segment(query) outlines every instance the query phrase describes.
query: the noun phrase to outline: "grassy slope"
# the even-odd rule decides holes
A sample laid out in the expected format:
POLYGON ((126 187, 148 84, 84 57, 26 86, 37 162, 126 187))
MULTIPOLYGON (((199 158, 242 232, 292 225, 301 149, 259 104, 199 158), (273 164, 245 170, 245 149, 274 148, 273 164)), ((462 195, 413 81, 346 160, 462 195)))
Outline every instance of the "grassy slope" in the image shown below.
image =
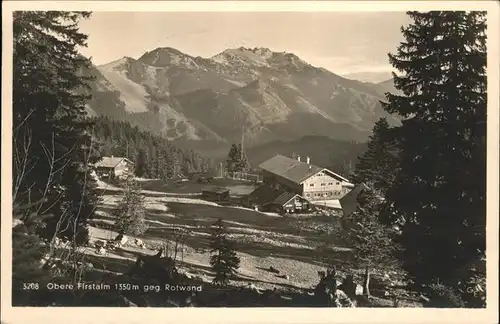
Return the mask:
MULTIPOLYGON (((127 272, 138 254, 155 254, 156 250, 175 228, 183 228, 191 231, 184 248, 178 252, 181 272, 201 277, 205 282, 210 282, 213 277, 209 263, 210 254, 208 247, 210 236, 210 226, 219 217, 223 219, 228 229, 229 237, 235 244, 241 263, 236 279, 232 281, 232 286, 246 286, 251 283, 262 289, 277 289, 283 291, 306 291, 314 287, 318 281, 317 271, 325 269, 324 258, 327 255, 335 259, 338 266, 348 264, 349 250, 338 245, 342 242, 332 242, 336 246, 326 251, 319 249, 327 236, 332 237, 329 233, 334 225, 335 217, 309 216, 284 217, 270 213, 264 213, 238 207, 225 207, 199 199, 196 195, 199 184, 185 183, 181 186, 159 186, 158 181, 141 180, 142 187, 150 189, 142 191, 146 199, 147 221, 151 228, 140 238, 147 247, 142 249, 134 245, 127 245, 108 252, 105 256, 96 255, 92 249, 88 249, 89 260, 94 264, 95 268, 118 274, 127 272), (288 275, 289 279, 280 278, 267 270, 271 266, 288 275)), ((100 181, 99 185, 102 190, 102 201, 91 229, 91 241, 111 239, 118 234, 110 229, 115 219, 111 214, 121 196, 121 189, 100 181)), ((243 189, 245 183, 225 180, 224 186, 243 189)))
MULTIPOLYGON (((208 262, 209 254, 205 252, 208 247, 210 232, 209 226, 219 217, 225 221, 230 239, 236 242, 236 248, 242 260, 239 275, 248 282, 257 281, 263 287, 270 288, 275 285, 291 288, 310 288, 317 283, 317 271, 325 268, 315 254, 316 247, 322 244, 320 231, 325 232, 332 219, 322 218, 289 218, 270 213, 263 213, 239 207, 225 207, 193 197, 200 185, 196 183, 158 187, 158 182, 153 180, 142 184, 144 188, 160 189, 164 192, 149 190, 142 191, 146 198, 147 219, 150 229, 140 238, 152 247, 156 246, 173 228, 183 228, 192 230, 184 256, 186 271, 195 271, 197 275, 204 275, 207 281, 211 279, 208 262), (290 276, 289 280, 279 278, 274 274, 266 271, 271 265, 290 276), (186 191, 190 188, 190 195, 186 191)), ((112 211, 120 198, 120 188, 100 182, 101 188, 106 189, 92 229, 92 239, 107 239, 117 236, 115 232, 103 228, 113 223, 112 211)), ((241 195, 252 190, 251 186, 233 181, 231 186, 227 181, 216 185, 224 184, 234 191, 235 187, 241 195)), ((336 252, 340 256, 345 254, 346 249, 338 248, 336 252)), ((134 253, 126 253, 132 259, 136 257, 134 253)), ((144 253, 152 253, 155 251, 140 251, 144 253)))

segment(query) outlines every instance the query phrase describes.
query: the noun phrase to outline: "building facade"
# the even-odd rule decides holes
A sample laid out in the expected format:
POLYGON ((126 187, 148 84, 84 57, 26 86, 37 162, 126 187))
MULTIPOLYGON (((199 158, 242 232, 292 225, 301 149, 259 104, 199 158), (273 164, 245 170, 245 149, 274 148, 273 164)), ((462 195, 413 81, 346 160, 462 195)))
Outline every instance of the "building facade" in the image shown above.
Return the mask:
POLYGON ((95 164, 96 170, 97 175, 102 178, 114 179, 117 178, 125 178, 129 175, 133 173, 134 167, 134 163, 126 158, 122 157, 116 157, 112 156, 110 157, 102 157, 102 159, 95 164))
POLYGON ((311 164, 309 157, 305 162, 300 161, 300 157, 296 160, 280 155, 276 156, 262 163, 259 167, 263 176, 263 182, 269 186, 276 189, 283 189, 300 195, 304 198, 312 202, 316 201, 337 200, 346 195, 354 186, 345 178, 327 169, 311 164))
POLYGON ((322 170, 303 181, 303 196, 307 199, 312 200, 339 199, 346 195, 352 188, 349 182, 342 179, 331 174, 330 170, 324 169, 322 170))

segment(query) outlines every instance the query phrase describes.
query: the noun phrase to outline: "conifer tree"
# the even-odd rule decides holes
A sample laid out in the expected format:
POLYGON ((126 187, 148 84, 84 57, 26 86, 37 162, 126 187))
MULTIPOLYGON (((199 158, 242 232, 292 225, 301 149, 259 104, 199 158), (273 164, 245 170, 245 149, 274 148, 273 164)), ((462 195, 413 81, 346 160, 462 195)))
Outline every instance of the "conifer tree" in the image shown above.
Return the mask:
MULTIPOLYGON (((42 242, 39 236, 34 233, 29 223, 24 223, 21 220, 31 205, 21 206, 15 203, 13 212, 14 218, 12 232, 12 302, 13 306, 48 306, 50 302, 41 294, 45 285, 50 282, 53 278, 50 270, 42 268, 42 262, 43 258, 48 252, 48 246, 42 242)), ((37 221, 33 218, 43 218, 43 215, 35 215, 28 220, 31 221, 37 221)))
POLYGON ((227 171, 230 172, 234 172, 238 171, 238 166, 240 159, 240 151, 238 150, 238 146, 235 144, 233 144, 230 149, 228 154, 227 165, 227 171))
POLYGON ((239 163, 237 164, 239 173, 240 172, 247 172, 250 170, 250 166, 245 152, 243 150, 241 144, 238 147, 239 153, 240 151, 240 156, 239 163))
POLYGON ((398 162, 396 144, 394 139, 390 137, 391 131, 387 122, 386 118, 381 118, 374 124, 373 133, 369 140, 367 150, 363 155, 359 157, 359 161, 355 168, 354 177, 354 182, 368 184, 377 190, 381 190, 383 194, 391 185, 397 173, 398 162))
POLYGON ((168 179, 173 179, 178 172, 177 168, 178 162, 178 161, 176 152, 172 149, 170 147, 170 150, 167 154, 165 158, 166 159, 165 164, 165 174, 168 179))
POLYGON ((214 225, 214 229, 211 238, 211 251, 216 253, 210 257, 210 263, 215 273, 214 284, 222 286, 227 286, 231 277, 236 271, 239 268, 240 260, 236 253, 233 249, 226 235, 226 231, 223 223, 221 219, 218 219, 214 225))
POLYGON ((484 12, 449 11, 417 12, 407 12, 413 23, 401 29, 405 39, 394 54, 389 54, 390 63, 402 74, 394 78, 396 89, 403 91, 402 95, 386 94, 385 110, 403 117, 402 126, 396 131, 400 153, 400 170, 391 189, 387 193, 387 199, 385 217, 387 221, 402 223, 402 235, 398 238, 404 248, 401 258, 410 277, 419 291, 427 292, 432 285, 440 284, 459 293, 469 306, 481 305, 469 290, 473 270, 481 267, 472 267, 482 259, 485 250, 486 188, 486 152, 485 147, 486 125, 486 24, 484 12))
POLYGON ((246 156, 242 150, 241 144, 237 145, 233 144, 230 149, 228 154, 227 165, 227 171, 230 172, 245 172, 249 170, 249 165, 246 156))
POLYGON ((122 198, 114 212, 114 216, 116 217, 115 226, 116 230, 121 234, 140 235, 147 231, 148 227, 145 220, 145 215, 144 198, 141 194, 140 189, 136 182, 132 178, 128 178, 126 184, 122 198))
POLYGON ((89 78, 79 73, 90 66, 90 61, 78 54, 78 47, 86 46, 87 36, 79 32, 78 22, 90 16, 89 12, 29 11, 16 11, 13 16, 14 49, 13 58, 13 183, 14 201, 24 205, 34 201, 44 201, 26 212, 23 221, 27 221, 28 215, 51 214, 52 218, 47 219, 36 226, 40 228, 40 233, 47 239, 51 239, 54 234, 62 238, 72 239, 75 244, 83 243, 88 239, 87 220, 92 217, 97 201, 95 190, 95 181, 90 177, 91 165, 96 159, 90 134, 91 123, 86 117, 85 105, 88 97, 82 94, 88 86, 89 78))
POLYGON ((139 149, 137 157, 135 167, 135 172, 136 176, 141 177, 145 175, 147 170, 147 158, 146 151, 143 149, 139 149))
POLYGON ((400 248, 393 240, 397 232, 395 228, 382 223, 379 219, 379 215, 383 206, 383 197, 381 191, 377 190, 365 185, 358 195, 357 200, 358 207, 356 211, 346 216, 343 220, 342 236, 345 242, 349 244, 353 249, 353 255, 357 266, 364 268, 364 281, 363 286, 365 295, 370 295, 369 287, 370 283, 370 276, 374 269, 392 271, 399 270, 399 263, 396 257, 396 252, 400 248))

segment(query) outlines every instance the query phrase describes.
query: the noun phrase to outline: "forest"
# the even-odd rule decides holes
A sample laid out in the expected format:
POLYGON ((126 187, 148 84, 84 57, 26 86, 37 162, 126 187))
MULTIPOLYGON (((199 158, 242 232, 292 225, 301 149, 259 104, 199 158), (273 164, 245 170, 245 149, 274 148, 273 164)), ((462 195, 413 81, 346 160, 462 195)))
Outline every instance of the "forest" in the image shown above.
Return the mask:
POLYGON ((140 177, 159 179, 170 179, 179 177, 198 172, 209 173, 213 171, 213 161, 191 150, 183 150, 175 146, 168 140, 148 132, 142 131, 127 122, 121 121, 116 121, 104 116, 93 117, 91 121, 93 124, 92 133, 93 137, 97 143, 98 156, 114 156, 125 157, 134 162, 136 166, 136 175, 140 177))

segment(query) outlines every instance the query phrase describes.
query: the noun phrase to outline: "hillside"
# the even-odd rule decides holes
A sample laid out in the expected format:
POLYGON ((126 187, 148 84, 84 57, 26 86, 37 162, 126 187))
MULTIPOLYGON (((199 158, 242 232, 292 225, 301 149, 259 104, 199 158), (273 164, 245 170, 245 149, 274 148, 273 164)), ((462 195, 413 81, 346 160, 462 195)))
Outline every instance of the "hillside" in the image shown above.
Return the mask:
MULTIPOLYGON (((93 115, 105 115, 114 119, 127 121, 143 129, 174 139, 184 141, 208 141, 228 144, 245 134, 245 141, 248 147, 278 140, 294 140, 309 135, 326 136, 337 139, 364 141, 368 137, 374 122, 381 116, 388 115, 381 109, 379 100, 383 99, 384 86, 359 82, 341 77, 322 68, 314 67, 291 53, 277 53, 265 48, 246 48, 228 49, 210 58, 193 57, 169 47, 147 52, 138 59, 125 57, 110 63, 92 68, 88 73, 96 78, 92 86, 93 99, 88 103, 88 112, 93 115)), ((388 118, 391 123, 398 123, 392 116, 388 118)))
POLYGON ((185 175, 194 172, 213 172, 213 161, 192 150, 181 149, 170 141, 148 132, 140 131, 138 127, 133 127, 127 122, 119 122, 107 117, 100 116, 92 119, 95 124, 92 134, 95 139, 99 144, 99 148, 98 152, 100 156, 116 156, 125 157, 136 163, 136 172, 138 175, 155 179, 175 178, 180 175, 185 175))
POLYGON ((391 73, 389 72, 353 72, 355 73, 351 73, 343 74, 342 76, 349 79, 358 80, 364 82, 374 83, 376 84, 389 79, 391 78, 391 73))
POLYGON ((342 173, 342 169, 345 163, 350 163, 355 164, 358 158, 366 149, 366 144, 337 140, 321 136, 307 136, 298 140, 292 141, 275 141, 259 146, 248 149, 247 154, 250 163, 252 167, 256 167, 261 163, 277 154, 280 154, 291 157, 295 155, 299 155, 304 159, 309 156, 312 163, 316 165, 330 168, 336 172, 342 173))

